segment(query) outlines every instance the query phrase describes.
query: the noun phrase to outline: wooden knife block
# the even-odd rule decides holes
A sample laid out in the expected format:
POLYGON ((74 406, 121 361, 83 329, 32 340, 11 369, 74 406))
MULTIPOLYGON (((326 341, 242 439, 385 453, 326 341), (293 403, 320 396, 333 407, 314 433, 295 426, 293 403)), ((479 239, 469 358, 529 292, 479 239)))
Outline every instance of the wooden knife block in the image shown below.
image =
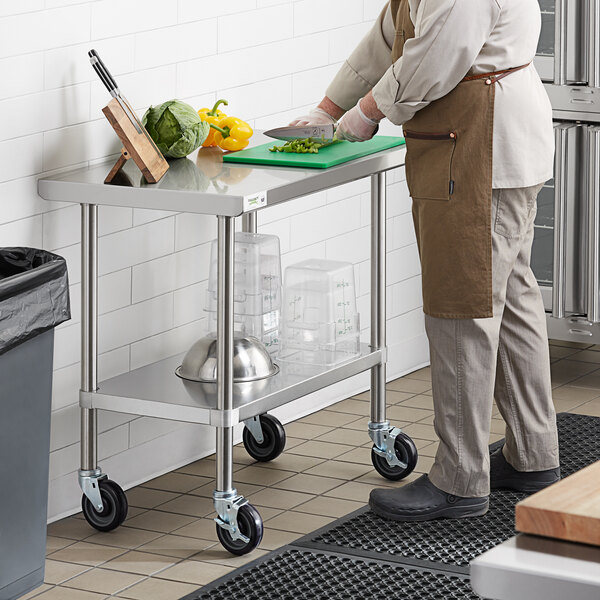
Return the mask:
POLYGON ((121 155, 106 177, 104 183, 110 183, 128 160, 132 158, 148 183, 156 183, 161 179, 170 166, 164 157, 154 146, 143 131, 139 133, 117 100, 113 98, 109 104, 101 109, 123 144, 121 155))

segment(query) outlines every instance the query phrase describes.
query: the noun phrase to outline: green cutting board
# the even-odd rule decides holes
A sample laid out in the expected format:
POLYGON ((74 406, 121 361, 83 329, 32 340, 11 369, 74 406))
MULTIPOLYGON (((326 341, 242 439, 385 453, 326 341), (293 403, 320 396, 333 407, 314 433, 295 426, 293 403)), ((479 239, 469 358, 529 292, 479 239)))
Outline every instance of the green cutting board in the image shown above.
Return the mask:
POLYGON ((273 142, 224 155, 223 160, 229 163, 238 163, 292 167, 315 168, 324 169, 404 144, 404 137, 377 136, 368 141, 355 143, 342 141, 320 149, 317 154, 300 154, 277 152, 270 152, 269 149, 275 145, 281 145, 285 142, 272 141, 273 142))

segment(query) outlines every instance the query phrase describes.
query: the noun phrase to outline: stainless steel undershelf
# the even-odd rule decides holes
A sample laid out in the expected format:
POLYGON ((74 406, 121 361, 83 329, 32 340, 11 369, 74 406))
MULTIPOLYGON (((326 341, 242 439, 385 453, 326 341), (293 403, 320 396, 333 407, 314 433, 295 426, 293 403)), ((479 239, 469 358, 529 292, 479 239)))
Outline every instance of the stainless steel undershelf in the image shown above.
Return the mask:
POLYGON ((368 344, 362 344, 360 356, 348 362, 329 368, 280 362, 280 373, 274 377, 256 382, 234 385, 234 407, 232 411, 220 411, 216 409, 216 384, 205 384, 185 381, 175 375, 175 370, 181 363, 184 354, 174 356, 132 371, 100 383, 97 392, 80 392, 81 407, 95 408, 180 421, 207 424, 224 427, 232 426, 253 416, 259 415, 301 397, 365 371, 383 362, 384 350, 379 350, 372 352, 368 344))
POLYGON ((481 596, 493 600, 598 600, 600 596, 600 548, 567 542, 526 535, 519 535, 490 550, 474 560, 471 564, 471 583, 474 591, 481 596))

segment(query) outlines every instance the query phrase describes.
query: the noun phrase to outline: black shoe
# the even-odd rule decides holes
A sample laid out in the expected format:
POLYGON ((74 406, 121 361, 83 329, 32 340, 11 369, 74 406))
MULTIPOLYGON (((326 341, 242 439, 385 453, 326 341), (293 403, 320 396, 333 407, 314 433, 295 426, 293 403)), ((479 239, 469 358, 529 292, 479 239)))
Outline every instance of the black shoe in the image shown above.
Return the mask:
POLYGON ((561 480, 560 467, 543 471, 527 472, 522 472, 518 471, 511 466, 505 458, 501 446, 490 455, 490 483, 492 489, 508 489, 522 492, 533 493, 541 490, 561 480))
POLYGON ((488 511, 489 503, 489 497, 471 498, 463 498, 449 494, 437 488, 429 479, 427 475, 423 475, 416 480, 398 489, 376 489, 371 491, 369 502, 371 510, 376 514, 387 519, 398 521, 425 521, 440 518, 461 518, 479 516, 484 514, 488 511))

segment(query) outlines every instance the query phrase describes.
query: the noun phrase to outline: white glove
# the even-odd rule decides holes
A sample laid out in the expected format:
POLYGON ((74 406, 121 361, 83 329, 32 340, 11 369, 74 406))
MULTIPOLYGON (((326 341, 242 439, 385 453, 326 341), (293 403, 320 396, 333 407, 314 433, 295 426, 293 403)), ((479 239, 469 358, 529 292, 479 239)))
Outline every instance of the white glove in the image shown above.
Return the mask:
POLYGON ((307 115, 299 117, 291 122, 289 126, 312 126, 336 124, 337 120, 324 110, 320 108, 314 108, 307 115))
POLYGON ((346 140, 352 142, 360 142, 369 140, 374 136, 378 129, 379 123, 367 117, 361 109, 359 100, 356 106, 345 114, 340 121, 336 130, 336 138, 339 140, 346 140))

